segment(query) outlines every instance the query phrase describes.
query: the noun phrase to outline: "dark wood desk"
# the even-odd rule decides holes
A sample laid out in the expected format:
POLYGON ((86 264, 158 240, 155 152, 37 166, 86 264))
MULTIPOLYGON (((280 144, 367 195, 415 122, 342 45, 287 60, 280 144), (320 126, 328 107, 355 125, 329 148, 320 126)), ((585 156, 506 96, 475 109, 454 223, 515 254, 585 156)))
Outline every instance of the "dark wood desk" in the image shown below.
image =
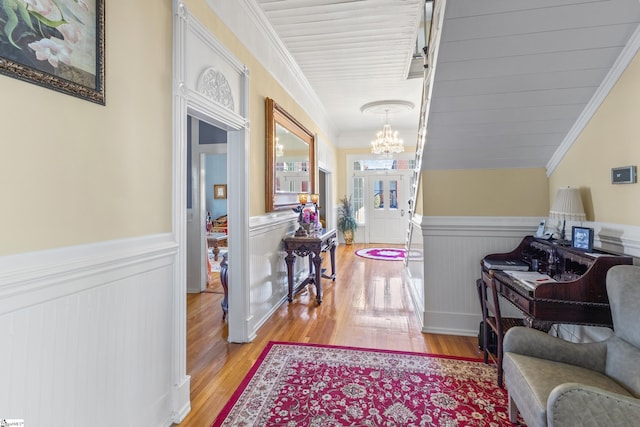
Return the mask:
POLYGON ((324 229, 313 232, 308 236, 296 236, 292 233, 283 239, 284 249, 287 253, 285 259, 287 267, 288 283, 288 301, 292 302, 294 294, 309 284, 315 284, 316 290, 316 298, 317 304, 321 304, 322 300, 322 287, 321 280, 323 277, 335 281, 336 274, 335 259, 336 238, 337 234, 335 229, 325 230, 324 229), (309 276, 302 281, 301 283, 294 287, 293 269, 296 257, 309 257, 309 276), (321 266, 323 259, 320 252, 329 251, 331 262, 331 275, 323 275, 321 266))
POLYGON ((528 265, 530 270, 537 264, 537 271, 553 277, 557 281, 550 283, 544 283, 531 287, 524 284, 503 271, 493 269, 491 274, 496 283, 496 291, 524 313, 525 325, 546 331, 555 323, 581 324, 612 327, 612 323, 608 297, 606 291, 606 273, 614 265, 633 263, 631 257, 598 252, 591 254, 569 247, 557 245, 553 242, 526 236, 518 247, 509 253, 493 254, 486 256, 482 262, 482 276, 485 281, 490 269, 485 262, 520 261, 528 265))
POLYGON ((503 337, 507 330, 514 326, 527 326, 547 332, 553 324, 562 323, 604 326, 611 327, 612 321, 606 286, 607 271, 615 265, 632 263, 631 257, 622 256, 600 252, 590 253, 559 245, 554 242, 526 236, 512 252, 487 255, 481 262, 481 277, 476 283, 479 294, 483 319, 482 328, 482 343, 485 364, 490 356, 495 360, 498 368, 498 385, 502 388, 502 377, 503 337), (504 298, 520 310, 523 318, 501 316, 499 295, 504 298), (495 347, 491 348, 489 330, 495 333, 495 347), (554 280, 534 281, 542 274, 554 280), (528 271, 512 272, 519 268, 528 271))

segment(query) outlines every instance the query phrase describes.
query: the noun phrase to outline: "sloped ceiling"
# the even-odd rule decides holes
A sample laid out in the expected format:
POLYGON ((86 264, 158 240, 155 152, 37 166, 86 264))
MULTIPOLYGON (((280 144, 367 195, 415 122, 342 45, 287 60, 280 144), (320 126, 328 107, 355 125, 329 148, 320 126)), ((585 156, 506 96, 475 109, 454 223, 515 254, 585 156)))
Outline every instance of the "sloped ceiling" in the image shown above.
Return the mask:
POLYGON ((636 0, 538 0, 534 1, 450 0, 447 5, 434 83, 425 163, 432 168, 545 167, 606 77, 640 22, 640 3, 636 0))
MULTIPOLYGON (((570 133, 622 54, 631 57, 629 42, 635 37, 640 21, 640 2, 635 0, 447 0, 433 88, 424 161, 427 168, 443 168, 545 167, 570 133)), ((420 105, 423 87, 420 79, 406 79, 423 2, 414 0, 256 0, 275 31, 295 60, 317 94, 339 134, 362 131, 376 132, 380 120, 362 114, 359 109, 364 103, 386 99, 400 99, 420 105)), ((393 127, 418 129, 418 107, 411 113, 392 118, 393 127)), ((341 145, 354 143, 338 139, 341 145)), ((404 135, 405 142, 414 140, 404 135)))

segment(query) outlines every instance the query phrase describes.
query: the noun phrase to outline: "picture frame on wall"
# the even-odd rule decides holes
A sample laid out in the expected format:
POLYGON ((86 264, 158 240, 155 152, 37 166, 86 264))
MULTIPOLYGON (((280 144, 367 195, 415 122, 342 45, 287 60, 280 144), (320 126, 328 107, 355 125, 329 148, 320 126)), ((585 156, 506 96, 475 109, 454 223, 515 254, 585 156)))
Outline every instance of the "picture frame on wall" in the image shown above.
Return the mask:
POLYGON ((225 184, 216 184, 218 185, 214 185, 214 199, 226 199, 227 197, 227 185, 225 184))
MULTIPOLYGON (((0 34, 0 73, 14 78, 99 104, 105 106, 105 67, 104 0, 47 0, 35 2, 16 1, 5 7, 0 7, 0 23, 2 27, 0 34)), ((5 4, 0 0, 0 5, 5 4)))

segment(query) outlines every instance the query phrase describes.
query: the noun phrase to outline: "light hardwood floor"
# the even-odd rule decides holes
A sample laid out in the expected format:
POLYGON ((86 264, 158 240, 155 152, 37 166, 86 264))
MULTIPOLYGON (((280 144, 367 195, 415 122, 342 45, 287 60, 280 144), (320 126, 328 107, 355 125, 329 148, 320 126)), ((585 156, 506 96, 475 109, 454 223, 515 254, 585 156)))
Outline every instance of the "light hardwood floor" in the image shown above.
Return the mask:
MULTIPOLYGON (((422 333, 414 313, 411 299, 402 279, 403 263, 398 261, 374 261, 356 256, 355 251, 367 245, 355 244, 350 246, 340 245, 336 251, 337 281, 323 280, 323 303, 317 307, 315 303, 315 289, 310 286, 295 297, 291 304, 284 303, 258 332, 257 338, 253 342, 245 344, 232 344, 227 342, 227 325, 222 319, 220 304, 222 298, 221 287, 205 293, 188 295, 187 342, 187 372, 191 377, 191 411, 180 426, 193 427, 209 427, 269 341, 284 341, 327 344, 439 354, 478 358, 482 355, 477 346, 477 338, 428 334, 422 333)), ((327 256, 323 265, 330 264, 327 256)))

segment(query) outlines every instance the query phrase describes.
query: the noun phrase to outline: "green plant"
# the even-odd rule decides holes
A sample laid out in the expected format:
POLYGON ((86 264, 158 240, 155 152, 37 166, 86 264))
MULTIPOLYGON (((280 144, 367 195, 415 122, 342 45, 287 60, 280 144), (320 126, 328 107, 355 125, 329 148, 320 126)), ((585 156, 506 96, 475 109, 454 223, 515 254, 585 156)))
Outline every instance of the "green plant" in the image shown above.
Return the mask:
POLYGON ((354 214, 353 206, 351 201, 351 197, 347 198, 346 194, 339 202, 338 209, 337 229, 344 234, 344 233, 348 231, 354 232, 358 229, 358 224, 354 214))

